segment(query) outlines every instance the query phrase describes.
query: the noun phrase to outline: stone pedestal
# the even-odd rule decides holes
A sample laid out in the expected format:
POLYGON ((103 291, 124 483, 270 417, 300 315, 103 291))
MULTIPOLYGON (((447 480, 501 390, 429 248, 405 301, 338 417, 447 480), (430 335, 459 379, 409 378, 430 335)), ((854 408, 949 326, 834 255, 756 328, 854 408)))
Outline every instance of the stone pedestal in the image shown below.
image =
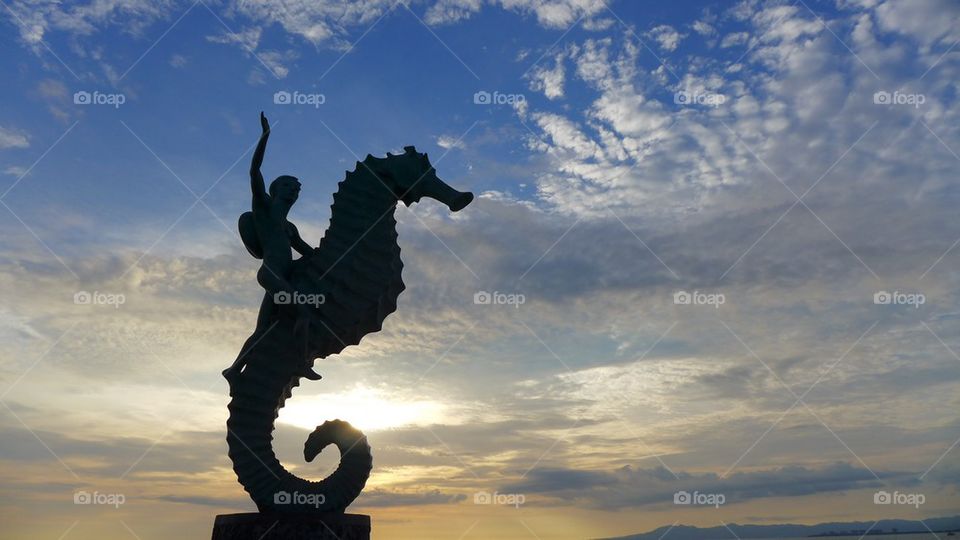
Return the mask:
POLYGON ((212 540, 369 540, 371 529, 371 516, 358 514, 283 514, 251 513, 221 514, 216 517, 213 529, 212 540))

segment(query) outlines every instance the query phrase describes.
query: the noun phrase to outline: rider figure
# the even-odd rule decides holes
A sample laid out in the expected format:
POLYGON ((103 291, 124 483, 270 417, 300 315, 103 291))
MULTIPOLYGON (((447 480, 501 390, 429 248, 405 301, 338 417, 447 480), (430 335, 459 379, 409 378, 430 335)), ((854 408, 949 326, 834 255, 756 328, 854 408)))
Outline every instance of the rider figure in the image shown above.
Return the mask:
MULTIPOLYGON (((228 379, 239 374, 246 364, 246 356, 249 350, 271 326, 277 315, 276 295, 283 293, 291 302, 279 307, 294 309, 295 320, 294 335, 302 333, 306 341, 309 306, 296 303, 296 291, 288 281, 293 267, 292 248, 304 257, 314 249, 301 238, 297 229, 287 218, 290 209, 297 199, 301 188, 299 180, 294 176, 282 175, 272 181, 267 192, 260 169, 271 127, 262 111, 260 117, 262 132, 251 163, 252 212, 245 213, 240 220, 240 231, 247 249, 254 256, 263 260, 257 275, 258 282, 266 291, 260 309, 255 332, 246 342, 240 354, 233 364, 222 373, 228 379)), ((312 380, 321 378, 310 367, 310 359, 305 359, 302 376, 312 380)))

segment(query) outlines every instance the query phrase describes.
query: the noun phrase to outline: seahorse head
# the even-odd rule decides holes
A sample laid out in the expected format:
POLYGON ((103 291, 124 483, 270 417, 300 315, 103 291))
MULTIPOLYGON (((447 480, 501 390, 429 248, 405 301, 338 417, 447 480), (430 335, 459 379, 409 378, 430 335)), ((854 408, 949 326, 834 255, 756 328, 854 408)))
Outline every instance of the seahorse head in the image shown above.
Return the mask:
POLYGON ((368 161, 372 159, 378 161, 377 174, 399 200, 408 206, 426 197, 434 199, 448 206, 454 213, 467 206, 474 198, 473 193, 456 191, 439 178, 426 153, 420 153, 412 146, 406 146, 403 154, 395 155, 388 153, 386 158, 380 161, 368 155, 368 161))

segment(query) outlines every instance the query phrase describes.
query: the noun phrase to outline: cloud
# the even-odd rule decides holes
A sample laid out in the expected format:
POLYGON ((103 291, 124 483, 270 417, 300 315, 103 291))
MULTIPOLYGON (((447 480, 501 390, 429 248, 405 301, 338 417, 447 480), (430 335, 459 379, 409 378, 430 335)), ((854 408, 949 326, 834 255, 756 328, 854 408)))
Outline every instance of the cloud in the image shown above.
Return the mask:
POLYGON ((717 31, 713 25, 706 21, 702 20, 698 20, 693 23, 692 27, 696 33, 702 36, 711 36, 716 35, 717 31))
POLYGON ((530 76, 531 80, 531 88, 536 91, 542 91, 547 98, 553 100, 563 97, 564 93, 565 68, 563 62, 565 54, 561 53, 554 58, 555 63, 553 68, 548 68, 544 66, 539 66, 533 70, 530 76))
MULTIPOLYGON (((430 426, 416 425, 369 433, 386 480, 357 504, 381 507, 457 504, 478 490, 538 494, 527 504, 560 505, 572 501, 600 510, 667 504, 676 489, 721 489, 731 501, 866 489, 874 481, 852 466, 820 467, 824 460, 851 459, 846 449, 814 419, 800 411, 787 417, 749 454, 742 475, 723 480, 701 471, 726 469, 793 401, 776 379, 718 321, 719 316, 780 376, 801 393, 879 316, 884 324, 843 360, 808 398, 815 411, 885 480, 901 482, 897 441, 910 440, 912 452, 931 457, 914 469, 924 469, 956 439, 950 408, 938 407, 944 393, 929 390, 926 403, 899 380, 920 384, 939 379, 949 393, 954 362, 917 322, 894 311, 880 312, 867 300, 851 307, 847 298, 873 294, 862 283, 862 271, 839 244, 827 251, 813 219, 784 222, 796 238, 758 247, 744 273, 733 273, 723 285, 715 282, 718 271, 783 209, 752 211, 660 231, 626 216, 633 236, 617 218, 583 220, 574 227, 564 216, 501 199, 477 200, 462 222, 422 214, 423 224, 408 214, 428 206, 398 212, 407 284, 402 309, 388 319, 383 331, 319 366, 327 381, 361 381, 384 388, 417 388, 416 392, 456 406, 455 425, 446 416, 430 426), (730 299, 723 309, 701 316, 672 304, 672 293, 678 286, 690 289, 721 286, 730 299), (518 309, 473 304, 472 295, 479 287, 501 291, 520 286, 530 301, 518 309), (664 470, 637 467, 636 458, 653 451, 679 474, 681 482, 664 470), (479 284, 448 251, 434 249, 439 239, 482 277, 479 284), (552 450, 523 479, 519 477, 547 448, 552 450), (644 244, 680 275, 675 279, 644 244), (797 468, 770 468, 777 461, 797 463, 797 468), (889 429, 889 423, 914 427, 910 430, 889 429), (592 463, 582 463, 586 447, 592 463), (636 447, 638 438, 653 449, 636 447)), ((125 284, 114 283, 131 259, 67 258, 86 288, 121 287, 131 300, 120 310, 81 309, 69 300, 76 286, 56 267, 44 268, 23 257, 0 272, 12 314, 31 329, 16 343, 4 339, 4 374, 15 378, 40 357, 39 371, 21 380, 11 398, 26 402, 42 388, 48 398, 40 411, 14 410, 69 464, 86 474, 119 475, 161 433, 149 422, 156 403, 179 404, 192 423, 177 427, 137 467, 133 478, 145 485, 159 476, 171 483, 152 486, 150 496, 185 504, 219 505, 216 483, 203 482, 186 493, 171 487, 186 466, 192 476, 224 474, 232 486, 220 431, 225 397, 218 374, 252 326, 258 299, 249 260, 233 256, 147 256, 125 284), (95 425, 105 433, 76 442, 55 434, 64 425, 95 425), (59 335, 57 324, 82 319, 87 332, 66 336, 46 358, 41 356, 59 335), (79 380, 98 385, 96 395, 77 391, 79 380), (196 389, 221 384, 208 393, 185 391, 178 378, 196 389), (160 385, 143 385, 143 378, 166 376, 160 385), (112 441, 111 433, 129 433, 129 440, 112 441)), ((28 432, 3 435, 11 444, 10 460, 47 459, 28 432)), ((279 455, 298 455, 306 431, 280 425, 276 438, 279 455)), ((891 246, 943 220, 933 215, 885 239, 891 246)), ((325 398, 305 385, 291 401, 321 408, 325 398)), ((936 332, 951 336, 957 321, 927 321, 936 332)), ((903 258, 936 258, 937 245, 903 258)), ((954 294, 930 294, 945 307, 955 304, 954 294)), ((296 471, 310 477, 316 468, 297 464, 296 471)), ((894 280, 893 266, 877 266, 894 280)), ((930 292, 943 280, 931 275, 930 292)))
POLYGON ((889 0, 879 4, 875 10, 877 20, 882 29, 906 35, 928 46, 938 42, 950 44, 960 38, 960 8, 956 3, 945 0, 926 1, 922 0, 905 0, 895 1, 889 0))
MULTIPOLYGON (((522 14, 534 16, 539 24, 547 28, 560 29, 567 28, 582 18, 595 15, 603 11, 605 4, 600 0, 559 0, 551 2, 542 2, 535 0, 493 0, 488 3, 522 14)), ((462 21, 471 17, 481 10, 483 3, 479 0, 438 0, 426 11, 425 20, 430 24, 448 24, 462 21)))
POLYGON ((66 99, 69 94, 69 90, 63 82, 53 79, 44 79, 39 82, 37 86, 37 90, 42 97, 53 100, 66 99))
MULTIPOLYGON (((643 469, 627 465, 611 472, 589 472, 565 469, 538 468, 531 471, 525 480, 503 486, 502 492, 542 495, 555 500, 565 500, 609 510, 673 504, 674 492, 683 491, 716 494, 723 494, 728 504, 773 497, 794 497, 883 486, 867 469, 854 467, 845 463, 837 463, 818 468, 786 467, 735 473, 724 479, 714 474, 671 472, 662 467, 643 469)), ((881 472, 880 477, 887 479, 909 477, 911 473, 895 472, 881 472)))
POLYGON ((260 43, 263 28, 255 26, 244 28, 237 32, 222 30, 216 35, 207 36, 207 40, 214 43, 227 44, 236 44, 250 51, 256 50, 260 43))
POLYGON ((160 495, 155 497, 150 497, 156 500, 193 505, 211 506, 221 508, 227 508, 234 507, 243 502, 239 497, 233 498, 220 497, 172 495, 160 495))
POLYGON ((445 493, 437 489, 420 492, 401 492, 374 488, 363 492, 356 502, 357 506, 373 508, 384 507, 399 507, 420 505, 457 504, 467 499, 466 495, 462 494, 445 493))
POLYGON ((465 149, 466 145, 464 141, 453 136, 447 135, 440 135, 436 140, 438 146, 445 149, 453 149, 451 148, 465 149))
POLYGON ((260 84, 264 82, 263 76, 259 68, 263 67, 276 79, 285 79, 289 73, 289 64, 297 58, 298 54, 292 49, 282 51, 263 49, 257 50, 261 44, 263 28, 259 26, 251 26, 242 29, 238 32, 224 30, 215 35, 207 36, 207 40, 213 43, 237 45, 246 55, 256 60, 257 64, 250 76, 250 82, 260 84))
POLYGON ((170 65, 175 68, 179 68, 183 67, 188 63, 188 59, 184 56, 179 54, 175 54, 170 57, 169 62, 170 65))
POLYGON ((439 0, 429 7, 425 14, 424 19, 428 24, 435 25, 456 23, 462 21, 471 17, 480 11, 483 4, 482 0, 439 0))
POLYGON ((255 54, 262 64, 276 77, 280 79, 286 78, 289 73, 289 69, 288 64, 297 58, 297 54, 292 51, 281 52, 277 51, 261 51, 255 54))
MULTIPOLYGON (((693 212, 705 215, 716 202, 725 204, 741 185, 769 185, 770 169, 780 176, 792 174, 786 170, 801 162, 835 174, 873 168, 884 159, 904 160, 905 154, 894 156, 880 140, 893 141, 909 124, 905 109, 876 107, 872 100, 878 85, 873 75, 811 16, 799 7, 771 6, 740 13, 750 28, 724 37, 721 47, 743 44, 754 34, 757 45, 742 59, 754 68, 745 70, 704 56, 668 68, 645 69, 635 46, 629 40, 617 41, 588 39, 570 46, 575 78, 594 89, 592 104, 581 114, 531 106, 526 113, 537 119, 538 135, 529 147, 544 154, 551 162, 550 172, 542 172, 537 182, 540 197, 561 211, 582 215, 598 215, 597 209, 610 206, 627 213, 647 206, 652 197, 660 201, 655 212, 669 208, 676 215, 693 212), (879 124, 832 169, 831 164, 866 132, 874 120, 879 124), (851 70, 846 79, 835 72, 838 61, 851 70), (677 91, 694 101, 675 104, 677 91), (828 159, 821 150, 836 149, 828 159), (826 126, 846 126, 838 132, 826 126)), ((927 112, 946 110, 953 99, 936 77, 913 82, 900 75, 903 84, 929 97, 927 112)), ((927 132, 923 146, 926 157, 915 161, 918 168, 929 169, 931 159, 946 167, 951 156, 936 149, 936 139, 927 132)), ((788 192, 778 203, 763 195, 748 203, 766 207, 794 200, 788 192)), ((651 32, 668 37, 667 46, 674 44, 669 28, 656 27, 651 32)), ((894 177, 878 172, 872 181, 895 184, 894 177)), ((931 127, 939 135, 952 132, 946 125, 931 127)), ((819 186, 812 194, 827 197, 826 189, 819 186)), ((872 51, 856 51, 868 59, 872 51)))
POLYGON ((0 149, 17 148, 26 148, 30 146, 29 140, 26 134, 21 131, 11 128, 0 126, 0 149))
POLYGON ((566 153, 582 159, 588 159, 602 157, 602 151, 600 145, 589 139, 578 125, 564 117, 556 114, 546 113, 539 113, 534 116, 534 121, 543 131, 558 152, 566 153))
POLYGON ((581 24, 582 28, 589 31, 602 31, 607 30, 614 26, 617 22, 612 18, 600 17, 599 17, 585 19, 581 24))
POLYGON ((720 44, 721 48, 728 48, 747 43, 749 39, 749 33, 745 32, 734 32, 725 35, 720 44))
MULTIPOLYGON (((21 411, 19 415, 33 425, 29 431, 20 425, 2 427, 5 443, 4 461, 26 467, 31 463, 56 460, 38 441, 37 437, 81 478, 112 477, 116 478, 128 473, 131 479, 157 477, 159 472, 184 479, 206 472, 217 466, 221 466, 225 458, 214 450, 222 446, 223 433, 180 431, 162 437, 164 429, 156 430, 151 437, 112 437, 94 438, 87 434, 86 438, 68 431, 60 433, 43 429, 30 420, 35 416, 21 411)), ((74 479, 66 468, 58 464, 51 474, 62 476, 61 480, 74 479)))
POLYGON ((80 36, 91 36, 106 27, 120 25, 128 32, 138 35, 146 27, 154 22, 169 16, 178 4, 171 0, 150 1, 146 0, 107 0, 99 2, 66 6, 58 3, 42 3, 18 1, 11 2, 9 7, 15 15, 14 20, 19 30, 21 40, 38 53, 45 49, 40 45, 50 31, 61 31, 80 36))
POLYGON ((650 30, 650 31, 646 34, 656 40, 661 49, 670 52, 674 51, 678 47, 679 43, 685 36, 681 34, 669 25, 660 25, 650 30))

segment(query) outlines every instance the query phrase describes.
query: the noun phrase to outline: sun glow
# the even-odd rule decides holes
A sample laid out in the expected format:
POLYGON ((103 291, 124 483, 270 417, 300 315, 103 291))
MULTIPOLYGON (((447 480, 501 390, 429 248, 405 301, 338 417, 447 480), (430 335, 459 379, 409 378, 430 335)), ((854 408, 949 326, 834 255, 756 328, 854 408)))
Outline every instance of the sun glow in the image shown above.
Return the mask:
POLYGON ((366 387, 358 387, 346 392, 308 396, 294 396, 280 412, 278 422, 311 430, 326 420, 341 419, 368 433, 374 431, 413 425, 427 425, 440 422, 445 408, 440 402, 425 400, 410 400, 386 394, 379 390, 366 387))

